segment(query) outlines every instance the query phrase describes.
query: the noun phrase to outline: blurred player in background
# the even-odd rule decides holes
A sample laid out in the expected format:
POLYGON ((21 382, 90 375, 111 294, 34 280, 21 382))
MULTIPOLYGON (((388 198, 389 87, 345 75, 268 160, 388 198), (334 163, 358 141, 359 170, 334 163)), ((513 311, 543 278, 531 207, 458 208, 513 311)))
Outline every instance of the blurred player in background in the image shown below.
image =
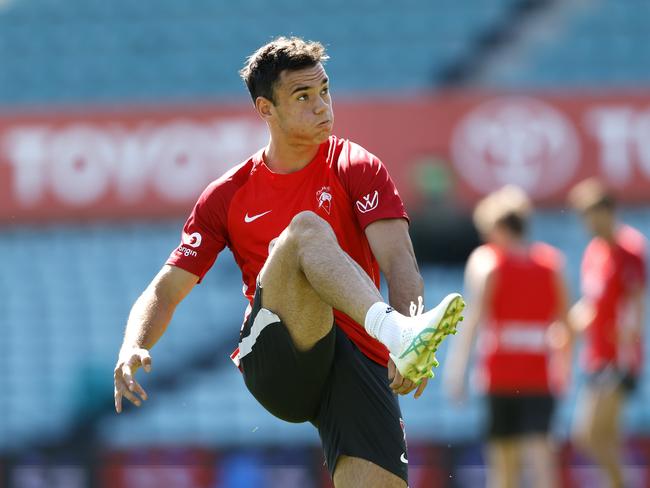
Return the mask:
POLYGON ((256 109, 271 131, 269 145, 209 185, 200 197, 184 227, 182 241, 131 311, 115 371, 115 405, 119 413, 123 396, 138 405, 147 395, 133 377, 138 367, 151 368, 149 350, 162 335, 177 305, 210 269, 219 253, 228 245, 242 271, 246 297, 250 302, 233 359, 242 371, 245 384, 256 399, 276 417, 291 422, 311 422, 319 431, 328 467, 337 487, 406 487, 408 462, 404 427, 396 394, 422 393, 436 363, 434 354, 441 340, 454 331, 464 305, 459 294, 450 294, 431 312, 410 314, 412 301, 423 295, 423 285, 409 236, 407 216, 399 195, 382 161, 358 145, 331 135, 333 116, 328 79, 323 64, 327 58, 323 45, 296 38, 279 38, 253 53, 242 72, 256 109), (391 305, 384 302, 379 290, 379 270, 386 275, 391 305))
POLYGON ((569 194, 570 203, 582 217, 593 238, 584 253, 581 272, 582 298, 572 309, 573 322, 579 331, 584 331, 586 341, 583 362, 588 378, 577 404, 574 427, 574 440, 577 446, 593 457, 605 471, 613 487, 623 487, 623 480, 620 459, 621 444, 619 424, 623 402, 626 396, 635 389, 642 362, 642 336, 644 320, 644 301, 646 282, 645 252, 646 240, 640 232, 617 221, 614 198, 598 180, 590 179, 579 183, 569 194))
POLYGON ((557 473, 554 450, 549 435, 550 424, 554 408, 554 394, 564 389, 563 378, 569 377, 571 335, 567 320, 569 299, 562 271, 564 260, 559 250, 540 242, 531 243, 525 240, 531 204, 526 194, 517 187, 508 186, 489 195, 477 205, 474 215, 475 224, 486 242, 472 253, 466 267, 466 288, 469 298, 468 320, 449 353, 446 369, 446 383, 453 397, 459 401, 464 397, 465 378, 474 339, 478 335, 479 362, 478 369, 480 385, 488 400, 489 418, 487 452, 488 468, 488 487, 507 488, 519 486, 524 452, 528 454, 532 471, 532 486, 548 488, 557 487, 557 473))

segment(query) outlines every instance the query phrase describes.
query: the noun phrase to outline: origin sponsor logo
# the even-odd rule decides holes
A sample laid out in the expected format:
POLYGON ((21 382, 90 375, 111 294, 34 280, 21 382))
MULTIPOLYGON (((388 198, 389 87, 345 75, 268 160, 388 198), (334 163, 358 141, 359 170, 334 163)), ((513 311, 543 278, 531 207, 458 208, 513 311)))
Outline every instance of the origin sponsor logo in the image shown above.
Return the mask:
POLYGON ((202 237, 200 233, 199 232, 195 232, 191 234, 189 234, 183 233, 182 239, 183 243, 193 248, 196 248, 200 246, 202 241, 202 237))
POLYGON ((176 251, 177 253, 185 256, 186 257, 193 256, 191 257, 196 257, 198 256, 197 252, 192 249, 188 248, 184 246, 180 246, 176 251))

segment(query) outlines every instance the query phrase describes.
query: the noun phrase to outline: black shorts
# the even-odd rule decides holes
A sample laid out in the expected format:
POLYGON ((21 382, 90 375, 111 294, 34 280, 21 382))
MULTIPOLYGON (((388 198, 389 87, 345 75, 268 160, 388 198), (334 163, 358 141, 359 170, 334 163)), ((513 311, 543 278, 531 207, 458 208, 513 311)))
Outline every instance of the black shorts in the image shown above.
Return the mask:
POLYGON ((333 476, 338 458, 343 455, 365 459, 387 470, 408 482, 405 432, 397 397, 390 388, 386 368, 367 358, 336 325, 311 350, 304 352, 297 351, 285 326, 276 315, 261 307, 261 289, 258 285, 250 317, 242 330, 240 342, 241 365, 246 386, 260 404, 276 417, 289 422, 311 422, 318 430, 329 472, 333 476))
POLYGON ((516 437, 534 434, 545 434, 549 432, 554 409, 555 401, 553 397, 549 395, 501 395, 489 394, 488 399, 488 438, 493 439, 516 437))
POLYGON ((629 371, 625 371, 612 366, 608 366, 587 374, 587 382, 589 386, 600 388, 605 387, 620 387, 625 394, 632 394, 637 389, 638 381, 638 375, 629 371))

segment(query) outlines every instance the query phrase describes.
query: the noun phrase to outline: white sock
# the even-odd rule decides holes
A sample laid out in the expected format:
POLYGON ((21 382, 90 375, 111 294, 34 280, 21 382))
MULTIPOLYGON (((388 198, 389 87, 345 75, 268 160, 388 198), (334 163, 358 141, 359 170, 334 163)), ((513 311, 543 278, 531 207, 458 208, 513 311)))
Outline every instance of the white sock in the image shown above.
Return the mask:
POLYGON ((402 346, 402 337, 405 327, 404 321, 405 317, 387 304, 382 302, 377 302, 370 307, 366 315, 364 327, 370 336, 376 339, 386 346, 390 352, 395 355, 401 352, 402 346))

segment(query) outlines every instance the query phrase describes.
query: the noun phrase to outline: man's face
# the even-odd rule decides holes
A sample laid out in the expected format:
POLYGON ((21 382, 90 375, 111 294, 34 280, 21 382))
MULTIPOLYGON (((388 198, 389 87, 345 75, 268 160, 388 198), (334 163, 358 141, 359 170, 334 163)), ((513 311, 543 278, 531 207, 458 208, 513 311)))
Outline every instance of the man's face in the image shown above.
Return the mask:
POLYGON ((588 229, 594 236, 608 238, 614 233, 615 221, 614 213, 611 209, 600 207, 595 207, 585 211, 582 215, 585 224, 588 229))
POLYGON ((332 103, 329 91, 329 83, 324 67, 320 63, 312 67, 293 71, 287 70, 283 71, 275 85, 274 92, 275 103, 271 108, 272 117, 269 118, 269 123, 278 130, 291 142, 299 142, 305 144, 322 144, 331 135, 333 123, 333 117, 332 103))
POLYGON ((502 247, 506 247, 516 241, 517 239, 503 224, 496 223, 488 233, 487 236, 487 241, 498 246, 502 247))

